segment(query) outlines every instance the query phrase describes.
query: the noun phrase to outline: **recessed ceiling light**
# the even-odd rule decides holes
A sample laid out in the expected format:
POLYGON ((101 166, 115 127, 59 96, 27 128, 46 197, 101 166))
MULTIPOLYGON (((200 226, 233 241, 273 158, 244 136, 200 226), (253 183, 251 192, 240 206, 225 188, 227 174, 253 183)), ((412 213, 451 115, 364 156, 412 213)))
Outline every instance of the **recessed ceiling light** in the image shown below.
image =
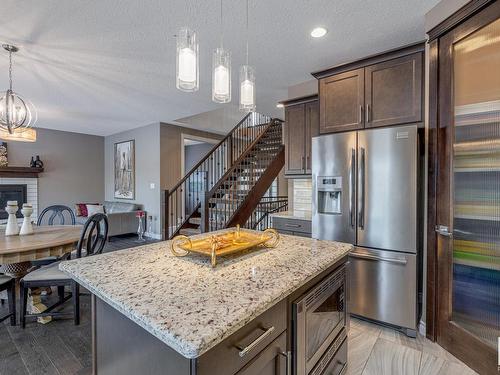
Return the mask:
POLYGON ((285 104, 279 103, 275 106, 278 108, 282 108, 285 106, 283 105, 285 104))
POLYGON ((315 38, 320 38, 326 35, 327 33, 327 29, 323 27, 316 27, 311 31, 310 35, 315 38))

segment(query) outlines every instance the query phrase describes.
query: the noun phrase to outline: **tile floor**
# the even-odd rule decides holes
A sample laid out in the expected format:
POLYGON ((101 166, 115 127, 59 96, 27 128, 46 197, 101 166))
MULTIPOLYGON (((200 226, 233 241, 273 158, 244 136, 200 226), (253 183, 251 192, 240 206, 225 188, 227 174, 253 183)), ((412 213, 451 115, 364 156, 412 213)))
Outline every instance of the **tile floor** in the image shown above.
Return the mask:
POLYGON ((440 346, 419 335, 414 340, 394 330, 376 325, 362 320, 352 318, 350 327, 348 347, 348 375, 472 375, 477 374, 440 346))

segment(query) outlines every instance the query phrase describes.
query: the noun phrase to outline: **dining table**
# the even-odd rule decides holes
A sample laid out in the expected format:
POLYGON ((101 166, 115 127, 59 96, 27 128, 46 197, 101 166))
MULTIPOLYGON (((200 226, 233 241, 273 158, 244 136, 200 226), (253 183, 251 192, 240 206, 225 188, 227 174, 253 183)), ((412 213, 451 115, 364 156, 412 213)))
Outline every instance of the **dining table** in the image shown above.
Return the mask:
POLYGON ((25 275, 34 261, 53 256, 60 257, 74 250, 80 238, 82 229, 82 225, 54 225, 52 226, 34 226, 34 233, 29 235, 23 235, 5 236, 5 230, 0 230, 0 263, 5 274, 18 279, 25 275))

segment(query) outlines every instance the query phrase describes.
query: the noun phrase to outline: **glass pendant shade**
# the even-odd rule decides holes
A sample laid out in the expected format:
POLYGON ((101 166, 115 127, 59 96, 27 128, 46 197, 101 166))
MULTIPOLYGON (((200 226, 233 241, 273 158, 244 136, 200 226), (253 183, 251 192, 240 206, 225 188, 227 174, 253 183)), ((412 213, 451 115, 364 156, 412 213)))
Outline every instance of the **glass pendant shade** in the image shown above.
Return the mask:
POLYGON ((231 101, 231 70, 230 51, 218 47, 213 54, 212 84, 212 101, 219 103, 227 103, 231 101))
POLYGON ((241 111, 251 112, 255 111, 256 107, 255 100, 256 102, 255 81, 255 71, 251 66, 247 65, 243 65, 240 69, 239 79, 240 85, 240 100, 239 107, 241 111))
POLYGON ((180 90, 188 92, 193 92, 199 90, 199 56, 197 36, 195 32, 187 28, 183 28, 179 32, 177 36, 176 70, 176 87, 180 90))

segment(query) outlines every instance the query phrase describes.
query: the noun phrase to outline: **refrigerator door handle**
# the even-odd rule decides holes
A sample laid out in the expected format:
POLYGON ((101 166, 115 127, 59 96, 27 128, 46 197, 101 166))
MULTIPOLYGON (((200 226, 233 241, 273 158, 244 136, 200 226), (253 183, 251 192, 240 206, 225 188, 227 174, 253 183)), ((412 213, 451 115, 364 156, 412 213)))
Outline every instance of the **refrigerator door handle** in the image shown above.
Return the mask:
POLYGON ((358 195, 359 193, 358 208, 358 225, 360 229, 364 229, 364 221, 365 211, 364 207, 365 195, 365 149, 360 147, 360 152, 361 156, 360 157, 359 174, 358 178, 359 184, 359 188, 358 195))
POLYGON ((356 151, 353 147, 351 150, 351 162, 349 174, 349 208, 350 224, 353 229, 355 226, 355 217, 354 208, 355 204, 354 200, 355 198, 354 192, 355 176, 355 157, 356 151))
POLYGON ((405 265, 407 264, 407 260, 405 259, 391 258, 382 257, 373 255, 356 253, 352 252, 348 255, 354 258, 364 259, 368 260, 381 261, 398 264, 405 265))

